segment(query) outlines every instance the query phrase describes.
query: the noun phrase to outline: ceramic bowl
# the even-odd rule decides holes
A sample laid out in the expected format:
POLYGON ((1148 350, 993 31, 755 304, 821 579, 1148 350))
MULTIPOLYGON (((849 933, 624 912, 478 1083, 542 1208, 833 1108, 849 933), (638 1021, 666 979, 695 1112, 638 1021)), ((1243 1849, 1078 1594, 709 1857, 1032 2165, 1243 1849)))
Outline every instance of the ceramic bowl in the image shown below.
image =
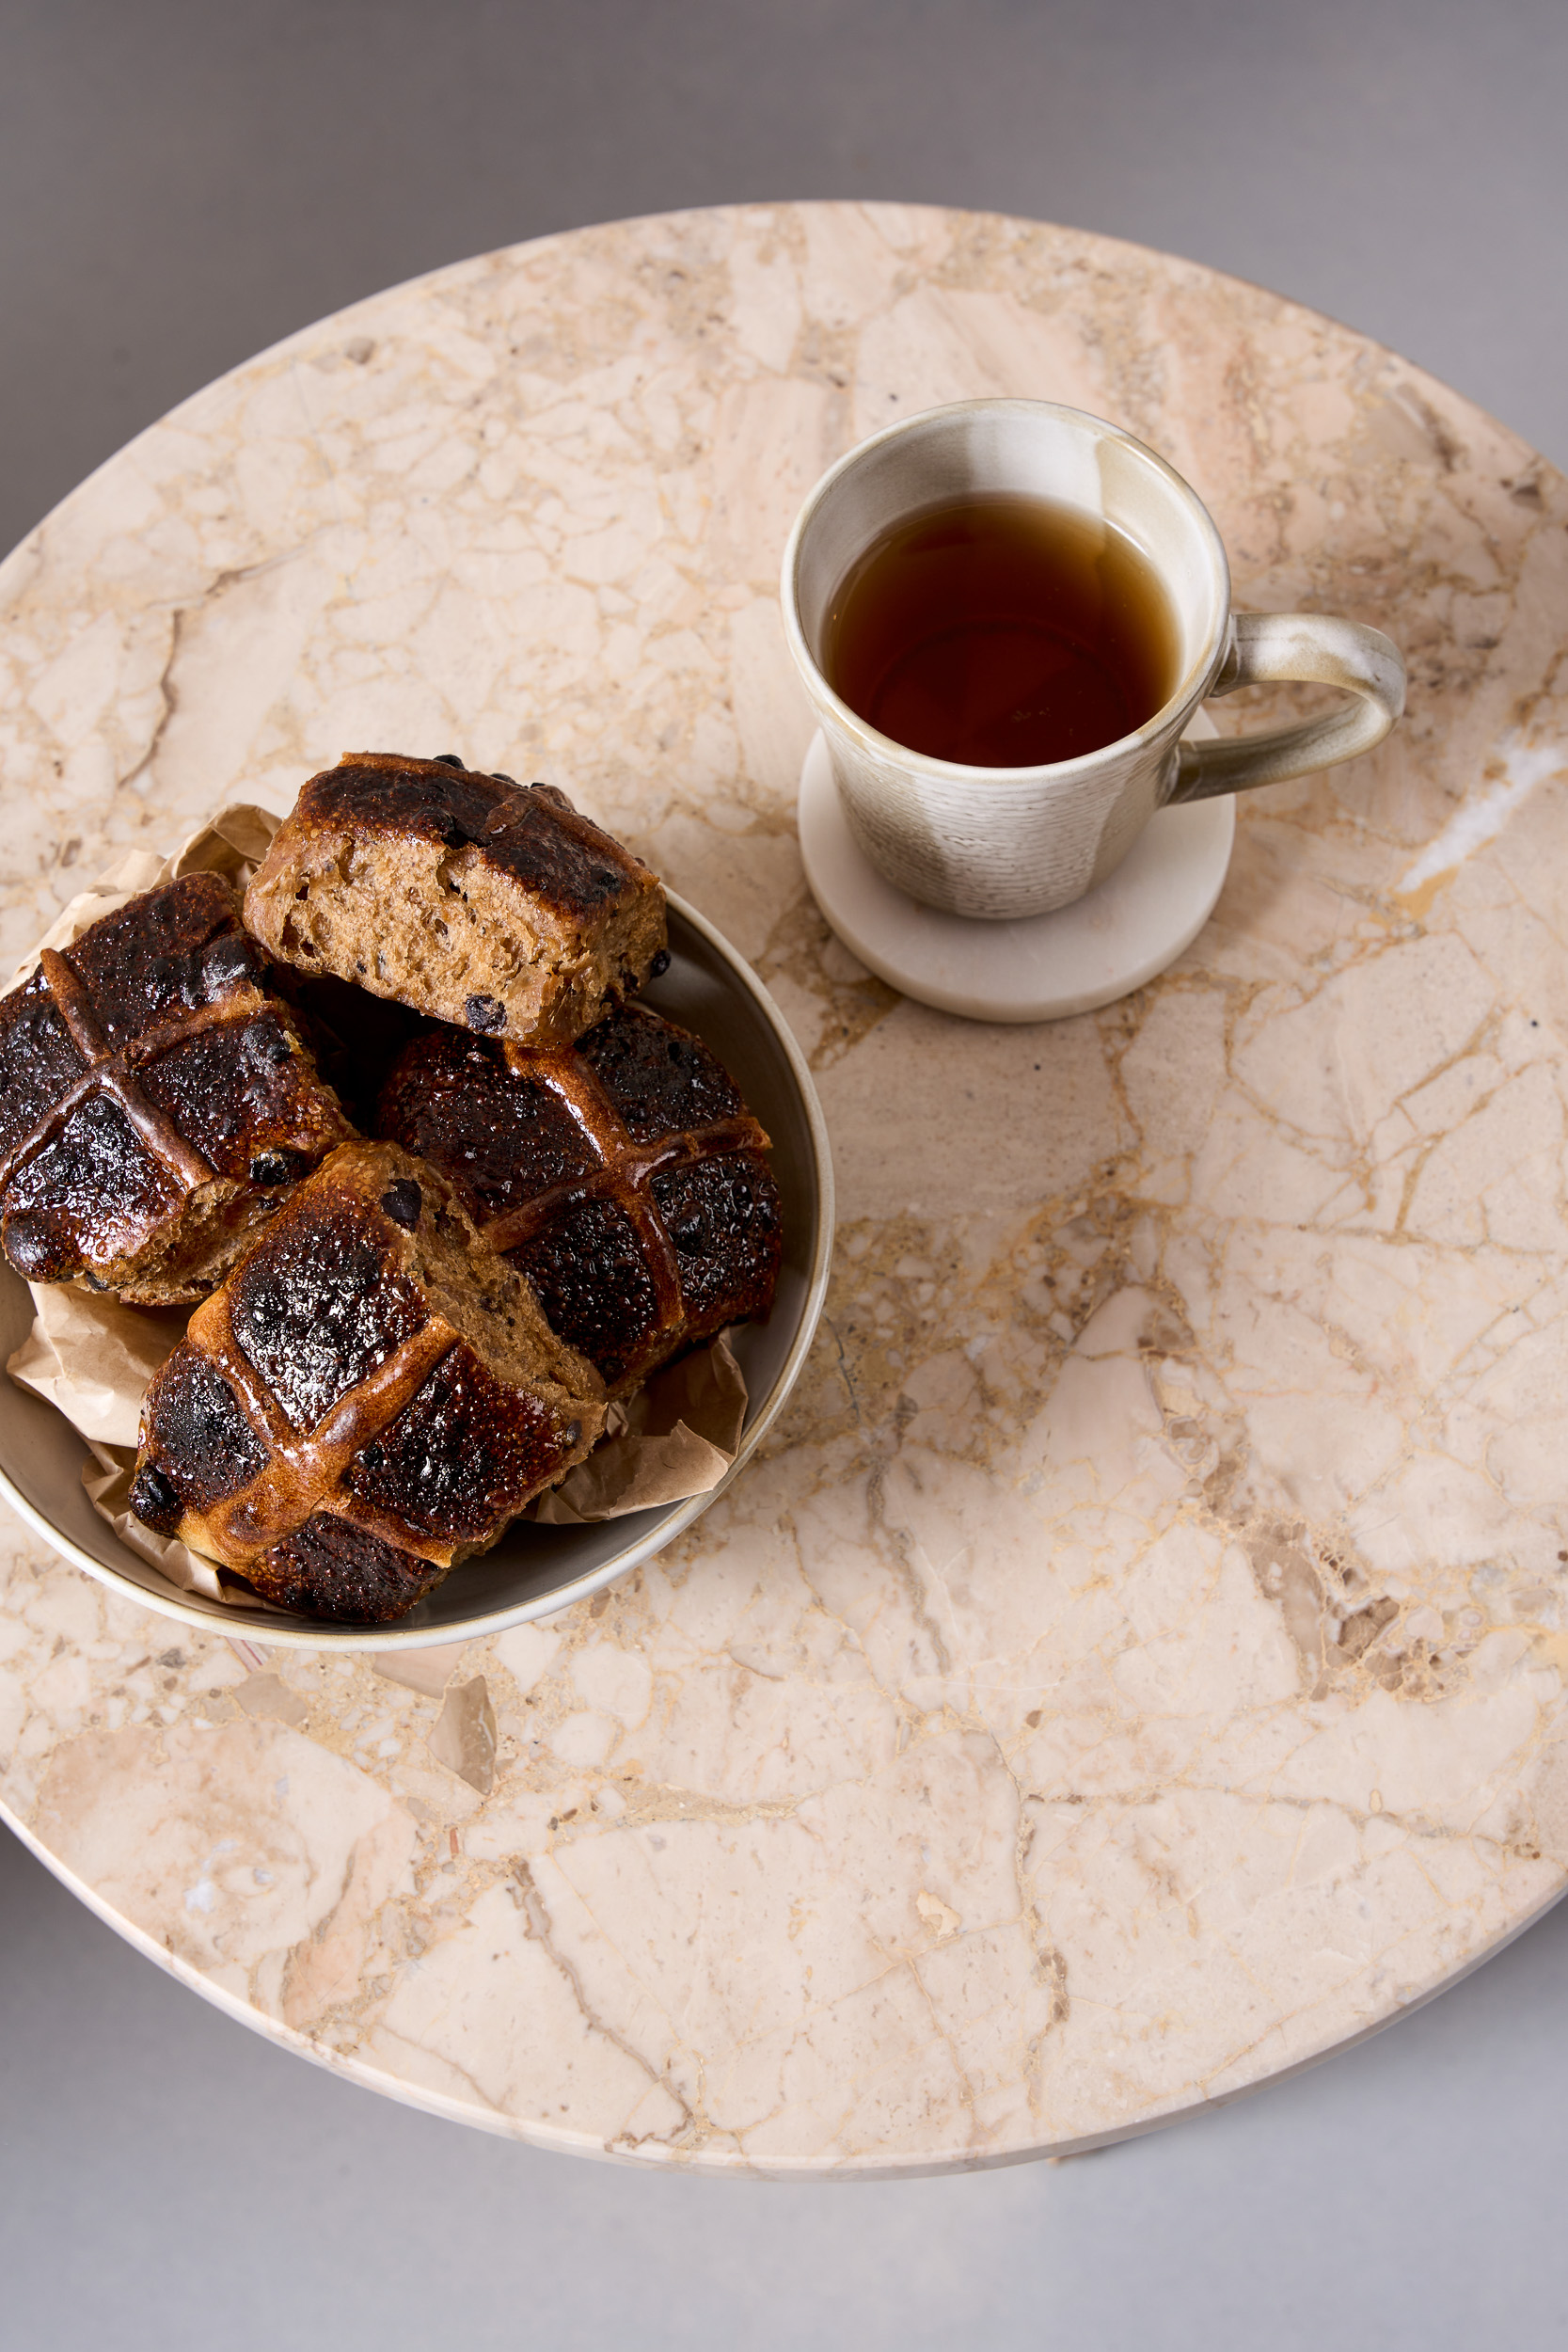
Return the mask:
MULTIPOLYGON (((703 1037, 726 1066, 772 1139, 771 1162, 782 1198, 784 1249, 776 1302, 768 1323, 741 1326, 732 1341, 751 1398, 737 1458, 721 1486, 700 1497, 575 1529, 518 1522, 489 1553, 464 1564, 408 1615, 388 1628, 344 1628, 230 1607, 177 1589, 125 1546, 91 1507, 80 1479, 89 1456, 80 1437, 55 1408, 0 1375, 0 1494, 57 1551, 92 1576, 165 1616, 275 1646, 379 1651, 466 1640, 558 1611, 625 1575, 687 1529, 737 1476, 783 1406, 807 1357, 823 1305, 833 1235, 833 1185, 826 1126, 807 1066, 783 1018, 755 974, 706 919, 673 894, 669 897, 671 967, 645 992, 645 1001, 703 1037)), ((0 1364, 21 1344, 31 1323, 31 1303, 25 1285, 0 1263, 0 1364)))

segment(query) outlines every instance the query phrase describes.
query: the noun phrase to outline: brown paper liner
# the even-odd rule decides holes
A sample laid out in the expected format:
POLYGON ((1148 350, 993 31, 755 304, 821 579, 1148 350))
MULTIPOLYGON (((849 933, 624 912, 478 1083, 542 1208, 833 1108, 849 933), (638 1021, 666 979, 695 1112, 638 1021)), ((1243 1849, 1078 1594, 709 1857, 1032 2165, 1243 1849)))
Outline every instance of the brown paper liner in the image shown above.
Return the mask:
MULTIPOLYGON (((128 1547, 180 1588, 259 1615, 290 1616, 234 1581, 230 1572, 176 1539, 160 1538, 131 1515, 128 1503, 145 1389, 184 1332, 185 1311, 136 1308, 73 1285, 29 1285, 36 1311, 31 1332, 6 1367, 13 1380, 57 1408, 87 1441, 95 1461, 81 1473, 87 1498, 128 1547)), ((602 1441, 557 1487, 533 1500, 523 1518, 559 1526, 600 1521, 712 1491, 736 1460, 748 1398, 746 1383, 724 1333, 707 1346, 660 1372, 627 1404, 610 1406, 602 1441)), ((135 850, 110 875, 75 897, 16 971, 17 982, 32 973, 44 947, 66 948, 92 924, 141 893, 192 872, 218 871, 242 890, 265 854, 280 819, 249 803, 222 809, 170 859, 135 850)))
POLYGON ((747 1386, 724 1332, 707 1346, 657 1373, 626 1405, 610 1406, 605 1435, 594 1449, 559 1486, 535 1498, 524 1515, 547 1524, 569 1525, 606 1519, 712 1491, 732 1466, 737 1451, 748 1401, 747 1386))

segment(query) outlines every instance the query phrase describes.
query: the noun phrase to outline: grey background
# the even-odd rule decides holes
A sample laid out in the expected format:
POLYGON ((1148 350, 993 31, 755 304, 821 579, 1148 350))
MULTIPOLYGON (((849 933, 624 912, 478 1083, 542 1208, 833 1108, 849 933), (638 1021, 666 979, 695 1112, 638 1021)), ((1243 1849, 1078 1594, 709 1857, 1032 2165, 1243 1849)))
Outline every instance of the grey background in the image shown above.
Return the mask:
MULTIPOLYGON (((1005 0, 0 0, 0 545, 14 539, 131 433, 211 375, 322 311, 444 261, 551 229, 668 206, 773 197, 870 195, 1004 208, 1139 238, 1274 285, 1390 342, 1568 460, 1568 320, 1561 244, 1568 192, 1568 9, 1558 0, 1096 0, 1092 7, 1005 0)), ((1567 2344, 1568 1906, 1463 1986, 1359 2052, 1203 2121, 1072 2164, 900 2185, 784 2188, 657 2176, 546 2157, 397 2108, 276 2052, 160 1976, 0 1835, 0 2342, 26 2352, 82 2347, 537 2345, 934 2346, 1238 2349, 1567 2344)))

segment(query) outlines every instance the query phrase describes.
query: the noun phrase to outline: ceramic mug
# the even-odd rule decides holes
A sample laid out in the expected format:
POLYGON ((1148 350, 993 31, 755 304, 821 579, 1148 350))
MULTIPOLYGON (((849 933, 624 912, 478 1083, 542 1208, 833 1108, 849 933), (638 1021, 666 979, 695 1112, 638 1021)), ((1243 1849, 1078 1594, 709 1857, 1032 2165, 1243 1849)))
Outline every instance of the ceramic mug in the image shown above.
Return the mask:
POLYGON ((1065 907, 1107 878, 1156 809, 1319 771, 1372 748, 1402 712, 1405 669, 1396 646, 1378 629, 1317 613, 1268 614, 1232 612, 1227 561, 1214 522, 1194 490, 1156 453, 1117 427, 1069 407, 1025 399, 964 401, 916 414, 876 434, 830 469, 805 501, 784 552, 781 588, 786 637, 829 745, 851 831, 884 877, 921 903, 966 916, 1006 921, 1065 907), (868 724, 835 692, 821 665, 832 600, 852 564, 892 527, 945 501, 996 491, 1042 497, 1114 525, 1139 548, 1163 583, 1176 630, 1178 685, 1164 705, 1136 731, 1082 757, 1030 769, 961 766, 911 751, 868 724), (1185 744, 1181 736, 1204 700, 1249 685, 1288 680, 1327 684, 1348 691, 1349 704, 1310 722, 1260 735, 1185 744))

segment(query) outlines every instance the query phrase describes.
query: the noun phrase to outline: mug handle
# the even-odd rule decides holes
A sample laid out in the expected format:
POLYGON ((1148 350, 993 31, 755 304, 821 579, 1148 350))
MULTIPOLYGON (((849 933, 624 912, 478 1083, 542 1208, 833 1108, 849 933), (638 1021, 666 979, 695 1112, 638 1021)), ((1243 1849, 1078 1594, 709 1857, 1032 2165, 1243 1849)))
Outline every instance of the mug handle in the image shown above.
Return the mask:
POLYGON ((1388 734, 1404 708, 1405 671, 1402 655, 1387 635, 1372 628, 1323 614, 1231 613, 1226 653, 1209 695, 1221 696, 1254 684, 1290 681, 1321 683, 1345 689, 1353 698, 1348 706, 1305 723, 1258 736, 1180 742, 1174 778, 1164 804, 1193 802, 1276 782, 1334 765, 1371 749, 1388 734))

